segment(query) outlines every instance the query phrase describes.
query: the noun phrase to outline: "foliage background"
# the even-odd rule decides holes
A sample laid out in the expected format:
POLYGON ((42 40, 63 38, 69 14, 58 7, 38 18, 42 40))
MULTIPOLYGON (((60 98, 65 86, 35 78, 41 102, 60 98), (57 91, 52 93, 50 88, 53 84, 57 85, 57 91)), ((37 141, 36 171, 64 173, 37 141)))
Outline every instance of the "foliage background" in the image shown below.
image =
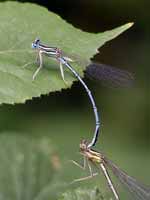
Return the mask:
MULTIPOLYGON (((149 114, 149 103, 148 99, 149 89, 149 55, 150 49, 149 45, 150 41, 149 37, 150 31, 149 20, 150 16, 148 8, 149 1, 140 1, 128 0, 124 1, 114 0, 110 1, 86 0, 66 1, 68 0, 56 0, 54 1, 29 1, 45 6, 50 10, 59 14, 67 21, 77 27, 85 31, 94 32, 99 32, 113 28, 130 21, 135 21, 134 27, 123 34, 100 49, 100 53, 94 59, 103 63, 110 64, 131 71, 135 77, 135 82, 134 87, 126 89, 119 89, 105 88, 100 83, 96 83, 86 79, 85 80, 93 92, 99 109, 101 114, 102 125, 101 136, 96 148, 101 150, 113 160, 122 168, 130 174, 136 177, 145 183, 150 185, 150 177, 149 175, 150 161, 149 155, 150 151, 149 114)), ((59 181, 70 182, 75 178, 81 177, 85 174, 68 162, 69 159, 80 160, 80 156, 77 154, 78 150, 78 145, 81 138, 91 138, 94 126, 92 111, 86 96, 79 83, 74 83, 71 89, 64 90, 61 92, 52 93, 49 95, 34 99, 23 105, 17 105, 13 106, 7 105, 0 106, 0 132, 13 131, 22 134, 28 134, 34 137, 48 136, 56 148, 60 167, 57 173, 57 177, 59 181)), ((102 177, 98 177, 85 183, 79 183, 73 186, 69 186, 75 188, 79 186, 86 187, 99 186, 102 191, 106 192, 107 188, 102 177)))

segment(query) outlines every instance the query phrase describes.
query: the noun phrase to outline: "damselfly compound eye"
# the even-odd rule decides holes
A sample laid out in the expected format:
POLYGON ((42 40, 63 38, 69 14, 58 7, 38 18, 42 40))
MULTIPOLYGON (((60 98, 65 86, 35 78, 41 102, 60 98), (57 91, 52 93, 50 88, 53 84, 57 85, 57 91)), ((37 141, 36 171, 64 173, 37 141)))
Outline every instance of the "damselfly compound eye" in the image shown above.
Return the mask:
POLYGON ((31 45, 33 49, 37 47, 38 46, 34 43, 31 44, 33 45, 31 45))
POLYGON ((40 39, 38 38, 36 38, 34 42, 35 44, 39 44, 40 43, 40 39))

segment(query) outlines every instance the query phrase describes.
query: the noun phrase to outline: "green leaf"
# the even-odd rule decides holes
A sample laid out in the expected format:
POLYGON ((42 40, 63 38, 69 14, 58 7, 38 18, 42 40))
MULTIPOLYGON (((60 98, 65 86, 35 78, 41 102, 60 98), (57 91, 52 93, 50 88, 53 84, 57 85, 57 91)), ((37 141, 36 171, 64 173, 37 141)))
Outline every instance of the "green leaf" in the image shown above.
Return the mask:
POLYGON ((40 96, 42 94, 48 94, 49 92, 61 90, 63 88, 70 87, 72 83, 75 79, 71 72, 65 72, 65 78, 68 83, 67 86, 62 80, 59 69, 59 63, 49 58, 44 58, 44 67, 36 77, 35 81, 32 81, 32 76, 37 68, 35 62, 36 52, 31 49, 31 44, 37 36, 44 42, 49 45, 58 47, 66 52, 66 56, 71 55, 70 58, 75 58, 75 62, 71 62, 73 66, 80 75, 83 76, 83 71, 90 62, 90 58, 97 53, 97 49, 103 45, 108 41, 114 38, 132 26, 132 22, 114 29, 113 30, 95 34, 82 31, 74 27, 66 22, 57 15, 49 11, 45 8, 29 3, 6 2, 4 3, 0 3, 0 36, 1 40, 0 51, 0 103, 8 103, 12 104, 17 103, 22 103, 29 99, 40 96), (22 67, 29 64, 26 68, 22 67))
POLYGON ((27 200, 34 200, 32 199, 41 200, 48 200, 50 196, 51 188, 51 183, 55 173, 55 169, 52 164, 53 158, 52 160, 53 152, 52 147, 50 141, 46 137, 41 139, 34 139, 28 136, 12 133, 5 133, 0 135, 0 162, 1 160, 0 169, 0 199, 10 200, 20 200, 18 199, 27 200))
POLYGON ((70 191, 63 193, 61 197, 60 196, 59 200, 105 200, 98 188, 91 189, 87 189, 79 188, 73 191, 70 191))

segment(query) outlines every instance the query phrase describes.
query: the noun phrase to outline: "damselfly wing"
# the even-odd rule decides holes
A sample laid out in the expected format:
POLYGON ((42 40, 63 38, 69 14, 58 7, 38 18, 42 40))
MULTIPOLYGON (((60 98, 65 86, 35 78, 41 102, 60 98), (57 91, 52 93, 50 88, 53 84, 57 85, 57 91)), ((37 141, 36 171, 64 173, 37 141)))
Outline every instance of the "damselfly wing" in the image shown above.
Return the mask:
POLYGON ((103 156, 104 163, 106 168, 109 168, 113 173, 119 180, 123 185, 124 186, 129 190, 134 197, 135 200, 150 200, 150 189, 149 187, 144 185, 144 184, 139 182, 134 178, 130 176, 125 172, 122 170, 115 164, 110 160, 107 157, 103 156))

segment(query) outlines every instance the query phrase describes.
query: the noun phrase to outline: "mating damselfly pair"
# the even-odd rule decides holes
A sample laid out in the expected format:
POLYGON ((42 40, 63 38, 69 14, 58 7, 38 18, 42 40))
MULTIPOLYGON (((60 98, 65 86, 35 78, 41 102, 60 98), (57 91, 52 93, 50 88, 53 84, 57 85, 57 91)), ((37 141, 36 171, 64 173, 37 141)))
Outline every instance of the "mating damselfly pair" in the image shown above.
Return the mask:
MULTIPOLYGON (((59 64, 62 78, 66 84, 63 67, 64 66, 69 69, 80 82, 85 89, 89 97, 93 110, 95 118, 95 131, 92 139, 90 143, 89 143, 84 140, 81 141, 80 146, 80 151, 84 158, 84 166, 79 165, 77 162, 73 161, 73 163, 84 169, 85 169, 87 162, 90 173, 90 176, 78 179, 73 182, 89 179, 98 174, 97 173, 93 173, 89 161, 93 164, 98 168, 101 168, 111 190, 116 200, 120 200, 118 193, 113 184, 106 168, 109 167, 122 183, 133 193, 136 200, 150 200, 150 188, 145 186, 134 179, 121 170, 101 153, 93 150, 92 148, 96 143, 99 135, 100 121, 99 116, 95 102, 95 101, 91 92, 86 84, 79 75, 69 63, 73 60, 69 57, 65 57, 60 49, 56 47, 53 47, 42 44, 40 40, 36 39, 32 44, 32 48, 36 49, 38 54, 37 55, 37 62, 40 64, 33 76, 34 80, 40 70, 43 66, 43 53, 47 56, 56 60, 59 64)), ((91 74, 93 78, 94 76, 99 79, 103 79, 103 77, 109 77, 112 79, 115 74, 115 79, 121 75, 121 79, 125 82, 127 80, 132 81, 132 76, 128 73, 126 71, 122 71, 118 69, 115 72, 114 68, 105 65, 97 64, 91 64, 88 68, 87 74, 91 74)))

